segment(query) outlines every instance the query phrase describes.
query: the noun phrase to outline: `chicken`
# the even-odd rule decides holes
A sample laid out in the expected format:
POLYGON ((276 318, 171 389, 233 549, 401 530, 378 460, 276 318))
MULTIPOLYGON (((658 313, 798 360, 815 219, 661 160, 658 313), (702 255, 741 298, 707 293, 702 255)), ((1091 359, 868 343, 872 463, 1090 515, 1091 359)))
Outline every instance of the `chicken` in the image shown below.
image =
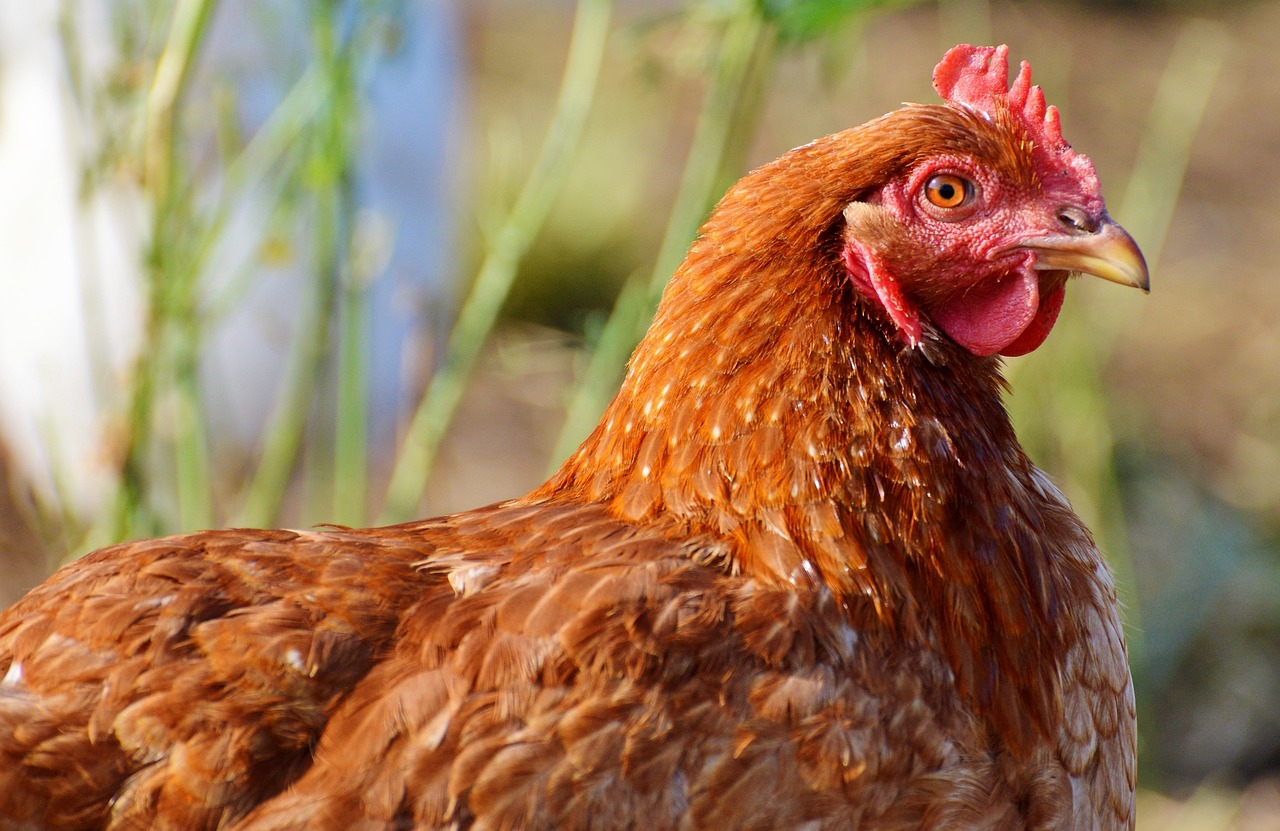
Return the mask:
POLYGON ((1135 705, 1112 577, 1084 525, 1020 447, 1001 403, 1000 357, 1034 350, 1050 331, 1074 271, 1146 289, 1147 269, 1133 240, 1107 216, 1092 163, 1068 147, 1026 64, 1009 87, 1006 47, 951 49, 933 74, 942 105, 913 105, 796 149, 742 178, 712 212, 674 278, 601 424, 551 479, 524 497, 463 513, 386 528, 210 532, 114 545, 67 565, 0 618, 0 829, 960 829, 1124 829, 1134 825, 1135 705))

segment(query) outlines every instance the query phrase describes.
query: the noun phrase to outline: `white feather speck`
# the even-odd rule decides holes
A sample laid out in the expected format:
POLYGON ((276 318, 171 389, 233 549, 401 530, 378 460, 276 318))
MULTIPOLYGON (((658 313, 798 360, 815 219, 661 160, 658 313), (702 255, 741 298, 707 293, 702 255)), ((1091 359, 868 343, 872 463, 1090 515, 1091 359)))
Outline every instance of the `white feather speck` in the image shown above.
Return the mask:
POLYGON ((306 674, 306 668, 301 654, 299 650, 295 648, 290 648, 285 652, 284 659, 285 663, 291 668, 300 673, 306 674))
POLYGON ((10 666, 3 679, 0 679, 0 686, 18 686, 22 684, 24 676, 22 662, 15 660, 10 666))

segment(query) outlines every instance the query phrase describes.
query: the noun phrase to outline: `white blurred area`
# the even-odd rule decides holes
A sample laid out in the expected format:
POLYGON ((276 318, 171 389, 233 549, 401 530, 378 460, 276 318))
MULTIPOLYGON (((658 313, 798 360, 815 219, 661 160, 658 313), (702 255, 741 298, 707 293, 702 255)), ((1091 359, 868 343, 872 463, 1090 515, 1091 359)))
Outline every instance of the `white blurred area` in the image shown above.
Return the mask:
MULTIPOLYGON (((98 510, 114 479, 106 415, 120 406, 141 333, 140 268, 145 218, 140 196, 127 181, 109 179, 88 192, 81 186, 93 129, 74 103, 58 28, 59 0, 0 3, 0 264, 0 432, 13 479, 43 502, 83 521, 98 510)), ((78 53, 88 72, 102 71, 111 59, 102 4, 78 4, 85 41, 78 53)))
MULTIPOLYGON (((69 60, 100 88, 111 72, 144 71, 116 52, 122 2, 0 1, 0 490, 0 556, 0 606, 20 595, 55 564, 44 560, 109 540, 80 538, 108 511, 123 445, 131 373, 145 334, 144 264, 152 207, 132 172, 93 166, 103 141, 135 141, 119 118, 110 125, 95 122, 97 89, 76 97, 69 60), (33 533, 44 523, 50 555, 38 549, 33 533), (74 25, 60 28, 60 15, 74 15, 74 25)), ((428 316, 455 264, 451 199, 458 169, 451 161, 464 109, 457 6, 445 0, 407 0, 396 6, 397 45, 372 59, 362 80, 353 190, 358 223, 377 243, 376 271, 370 274, 370 450, 375 463, 394 452, 398 421, 419 391, 430 358, 428 316)), ((234 129, 247 139, 260 129, 294 86, 307 59, 308 7, 283 1, 223 0, 217 4, 186 95, 194 202, 199 208, 224 197, 233 201, 198 280, 209 297, 245 272, 250 276, 233 309, 215 320, 201 344, 200 377, 214 479, 252 467, 267 422, 275 408, 310 266, 309 229, 303 225, 269 263, 262 256, 271 207, 253 186, 227 197, 212 163, 215 91, 233 102, 234 129)))

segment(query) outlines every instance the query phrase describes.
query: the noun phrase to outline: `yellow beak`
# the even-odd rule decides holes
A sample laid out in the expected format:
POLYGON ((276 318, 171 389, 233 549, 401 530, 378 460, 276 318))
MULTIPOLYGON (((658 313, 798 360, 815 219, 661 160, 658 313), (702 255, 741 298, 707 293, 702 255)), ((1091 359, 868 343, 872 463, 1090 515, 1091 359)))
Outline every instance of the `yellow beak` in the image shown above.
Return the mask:
POLYGON ((1149 274, 1143 255, 1131 236, 1109 217, 1104 215, 1096 231, 1048 235, 1023 241, 1018 247, 1033 250, 1037 255, 1036 270, 1060 270, 1090 274, 1112 282, 1137 288, 1149 293, 1149 274))

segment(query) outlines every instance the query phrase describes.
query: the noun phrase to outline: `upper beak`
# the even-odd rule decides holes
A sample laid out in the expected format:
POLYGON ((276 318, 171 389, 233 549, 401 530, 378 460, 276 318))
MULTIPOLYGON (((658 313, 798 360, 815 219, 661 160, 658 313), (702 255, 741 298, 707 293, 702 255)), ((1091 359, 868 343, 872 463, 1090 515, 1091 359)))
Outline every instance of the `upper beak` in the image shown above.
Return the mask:
POLYGON ((1089 274, 1117 283, 1149 291, 1149 276, 1144 257, 1132 237, 1119 225, 1104 214, 1094 231, 1083 230, 1031 238, 1020 243, 1018 247, 1033 250, 1037 255, 1036 270, 1062 270, 1089 274))

